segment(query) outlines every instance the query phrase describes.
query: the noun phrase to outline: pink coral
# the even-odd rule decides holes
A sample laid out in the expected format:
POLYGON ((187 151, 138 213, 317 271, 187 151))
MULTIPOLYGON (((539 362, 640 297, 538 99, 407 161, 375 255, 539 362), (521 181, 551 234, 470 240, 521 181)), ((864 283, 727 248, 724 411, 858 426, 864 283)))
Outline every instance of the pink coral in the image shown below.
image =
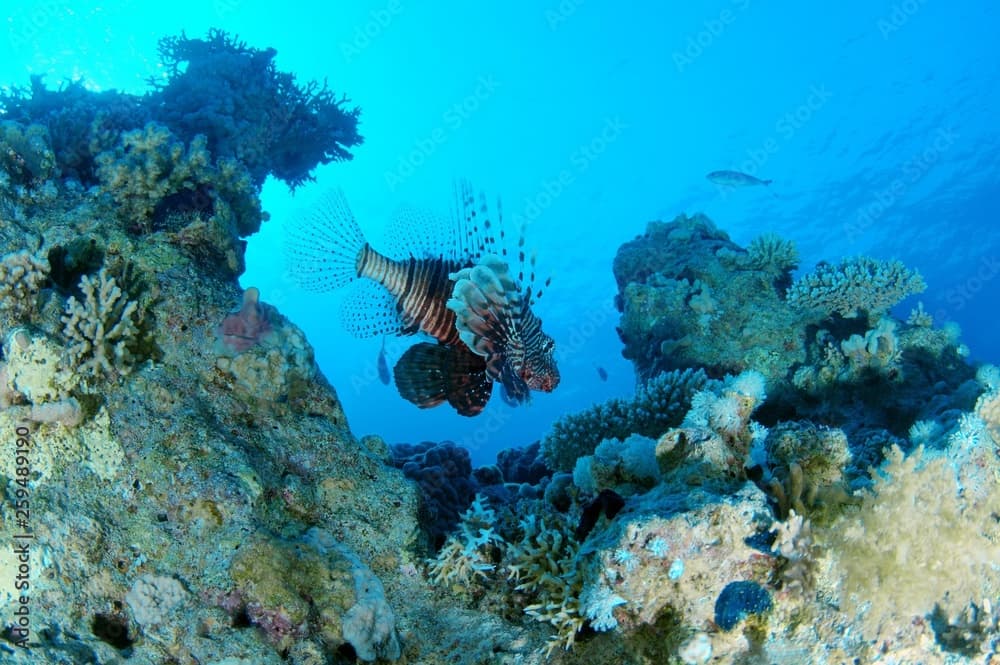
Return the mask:
POLYGON ((242 306, 239 311, 229 314, 222 322, 219 327, 218 332, 224 345, 237 353, 243 352, 257 344, 261 339, 271 331, 271 325, 259 301, 259 289, 250 286, 243 294, 242 306))

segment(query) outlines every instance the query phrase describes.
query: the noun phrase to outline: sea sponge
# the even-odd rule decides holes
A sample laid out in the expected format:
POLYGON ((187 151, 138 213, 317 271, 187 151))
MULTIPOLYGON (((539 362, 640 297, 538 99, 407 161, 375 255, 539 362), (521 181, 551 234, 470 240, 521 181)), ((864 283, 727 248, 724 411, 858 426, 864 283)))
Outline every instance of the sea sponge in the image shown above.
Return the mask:
POLYGON ((918 272, 909 270, 900 261, 881 261, 865 257, 844 259, 838 266, 822 263, 811 273, 797 280, 789 289, 787 295, 788 302, 799 308, 816 311, 824 316, 835 313, 846 318, 853 318, 865 313, 872 321, 906 297, 924 291, 927 286, 918 272))

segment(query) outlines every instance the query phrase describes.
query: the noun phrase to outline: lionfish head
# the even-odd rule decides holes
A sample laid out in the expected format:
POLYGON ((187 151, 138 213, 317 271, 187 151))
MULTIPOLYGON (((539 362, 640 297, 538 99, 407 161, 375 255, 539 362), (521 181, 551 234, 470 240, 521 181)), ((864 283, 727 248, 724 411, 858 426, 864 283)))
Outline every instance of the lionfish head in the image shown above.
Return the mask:
POLYGON ((549 392, 556 388, 560 379, 554 356, 554 340, 542 331, 541 320, 531 311, 531 292, 522 292, 507 263, 498 257, 487 255, 475 265, 452 274, 451 278, 455 281, 453 296, 448 302, 448 307, 456 313, 456 323, 461 339, 472 351, 485 359, 487 372, 496 381, 501 383, 506 395, 518 402, 528 401, 530 390, 549 392))
POLYGON ((526 330, 522 340, 523 346, 523 356, 519 358, 519 365, 516 369, 516 373, 528 388, 535 391, 550 392, 556 388, 560 381, 560 376, 554 355, 555 344, 553 339, 541 330, 541 320, 532 314, 532 323, 537 322, 537 331, 526 330))

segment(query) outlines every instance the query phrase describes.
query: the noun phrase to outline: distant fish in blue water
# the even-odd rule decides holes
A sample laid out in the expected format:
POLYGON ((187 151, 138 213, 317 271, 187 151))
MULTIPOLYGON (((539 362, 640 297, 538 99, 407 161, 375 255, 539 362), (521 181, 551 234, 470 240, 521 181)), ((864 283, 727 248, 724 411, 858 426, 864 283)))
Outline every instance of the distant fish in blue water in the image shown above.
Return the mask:
POLYGON ((766 186, 770 185, 773 181, 769 179, 763 180, 751 175, 739 171, 727 170, 712 171, 705 177, 715 184, 733 187, 755 186, 760 185, 766 186))
POLYGON ((601 381, 607 381, 608 377, 607 371, 601 366, 595 366, 598 375, 601 381))
POLYGON ((554 341, 541 330, 541 321, 531 309, 543 291, 534 292, 534 261, 532 257, 526 287, 524 239, 520 238, 516 253, 521 271, 511 271, 499 216, 493 222, 483 194, 477 199, 468 183, 460 182, 456 188, 457 214, 448 224, 446 239, 427 238, 437 219, 403 216, 405 242, 398 260, 379 252, 368 243, 341 192, 333 192, 308 215, 290 221, 286 246, 290 270, 304 288, 325 292, 361 278, 359 286, 369 285, 361 301, 349 302, 343 314, 346 327, 358 336, 427 334, 437 342, 420 342, 406 350, 393 369, 398 394, 422 409, 448 402, 460 415, 473 416, 481 412, 492 395, 493 383, 500 382, 508 397, 517 403, 527 402, 531 390, 551 392, 561 380, 553 357, 554 341))
POLYGON ((377 360, 378 375, 381 382, 386 385, 389 385, 391 381, 391 376, 385 350, 385 337, 382 338, 382 345, 377 360))

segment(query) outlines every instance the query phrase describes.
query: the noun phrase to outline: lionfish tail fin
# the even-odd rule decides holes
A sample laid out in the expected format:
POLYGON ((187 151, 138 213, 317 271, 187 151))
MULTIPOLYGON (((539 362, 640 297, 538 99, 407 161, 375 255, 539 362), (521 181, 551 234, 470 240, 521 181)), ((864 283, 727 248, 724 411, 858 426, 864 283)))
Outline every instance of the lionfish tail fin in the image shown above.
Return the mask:
POLYGON ((341 190, 331 190, 323 195, 317 204, 304 213, 295 216, 286 223, 285 254, 288 272, 302 288, 312 291, 325 292, 341 287, 359 276, 359 265, 363 250, 368 244, 341 190))
POLYGON ((492 392, 492 383, 486 373, 483 359, 461 346, 447 346, 423 342, 410 347, 402 356, 394 368, 395 384, 400 395, 420 408, 432 408, 446 401, 461 415, 474 416, 481 412, 489 400, 492 392))

